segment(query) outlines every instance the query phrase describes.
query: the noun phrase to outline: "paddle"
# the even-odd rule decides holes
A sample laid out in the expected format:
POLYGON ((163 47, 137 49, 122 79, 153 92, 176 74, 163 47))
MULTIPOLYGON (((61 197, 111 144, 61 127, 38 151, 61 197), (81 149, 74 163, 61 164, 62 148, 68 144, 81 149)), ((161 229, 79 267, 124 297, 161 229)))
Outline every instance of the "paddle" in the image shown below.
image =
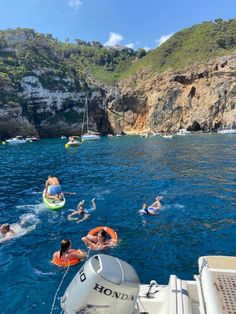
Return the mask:
POLYGON ((77 193, 75 192, 61 192, 64 194, 75 195, 77 193))
MULTIPOLYGON (((62 194, 74 195, 78 193, 76 192, 64 192, 63 190, 62 194)), ((33 192, 33 193, 37 194, 41 194, 44 192, 33 192)))

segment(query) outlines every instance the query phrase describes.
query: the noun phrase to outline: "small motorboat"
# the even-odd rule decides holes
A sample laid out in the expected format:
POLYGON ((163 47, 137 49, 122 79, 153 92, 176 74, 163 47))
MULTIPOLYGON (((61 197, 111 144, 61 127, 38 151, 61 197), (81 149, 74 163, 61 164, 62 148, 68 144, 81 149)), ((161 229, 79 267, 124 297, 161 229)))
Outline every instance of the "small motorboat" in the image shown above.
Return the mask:
POLYGON ((78 140, 81 139, 77 136, 71 136, 70 135, 69 140, 65 145, 66 148, 71 147, 77 147, 82 143, 78 140))
POLYGON ((29 142, 35 142, 40 140, 40 138, 38 137, 26 137, 26 141, 29 142))
POLYGON ((66 139, 67 137, 63 135, 62 134, 61 139, 66 139))
POLYGON ((24 136, 17 136, 14 138, 12 138, 5 141, 9 144, 13 144, 26 143, 26 139, 24 138, 22 137, 24 136))
POLYGON ((236 134, 236 129, 230 128, 221 128, 223 129, 219 129, 218 128, 217 133, 222 134, 236 134))
POLYGON ((178 135, 188 135, 192 133, 186 129, 181 129, 175 134, 178 135))
POLYGON ((173 138, 173 135, 171 134, 165 134, 161 136, 164 138, 171 139, 173 138))

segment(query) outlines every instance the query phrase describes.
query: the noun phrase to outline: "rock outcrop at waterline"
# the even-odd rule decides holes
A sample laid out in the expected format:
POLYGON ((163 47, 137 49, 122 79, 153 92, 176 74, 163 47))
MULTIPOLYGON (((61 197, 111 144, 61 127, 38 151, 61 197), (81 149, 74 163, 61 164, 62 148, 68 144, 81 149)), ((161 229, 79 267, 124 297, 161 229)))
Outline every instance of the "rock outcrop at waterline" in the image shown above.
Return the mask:
POLYGON ((113 129, 130 133, 169 131, 176 131, 181 128, 186 128, 193 131, 215 129, 221 126, 227 126, 232 125, 236 127, 236 55, 220 58, 204 66, 188 69, 182 72, 167 72, 161 75, 154 74, 147 70, 143 70, 133 77, 120 83, 120 97, 109 102, 107 106, 108 110, 109 121, 113 129))

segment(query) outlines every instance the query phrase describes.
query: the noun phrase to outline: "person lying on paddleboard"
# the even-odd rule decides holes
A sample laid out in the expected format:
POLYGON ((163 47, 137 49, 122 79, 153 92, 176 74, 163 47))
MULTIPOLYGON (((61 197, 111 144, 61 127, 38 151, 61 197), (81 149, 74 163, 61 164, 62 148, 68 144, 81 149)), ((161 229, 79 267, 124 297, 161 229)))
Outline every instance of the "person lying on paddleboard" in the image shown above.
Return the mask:
MULTIPOLYGON (((70 220, 77 220, 77 223, 79 223, 83 221, 88 219, 90 215, 89 214, 85 209, 84 206, 84 200, 82 201, 80 201, 77 207, 77 210, 72 213, 67 217, 69 221, 70 220), (72 218, 74 216, 78 216, 83 218, 79 220, 78 219, 80 218, 72 218)), ((94 210, 96 209, 96 201, 94 197, 91 202, 92 204, 91 209, 94 210)))
POLYGON ((61 242, 61 246, 60 251, 55 252, 53 256, 53 258, 58 258, 62 261, 66 261, 72 258, 76 258, 81 260, 85 258, 87 255, 87 253, 85 251, 72 249, 72 244, 70 240, 68 239, 63 239, 61 242))
POLYGON ((157 195, 156 200, 154 203, 147 207, 147 204, 143 204, 143 206, 142 211, 146 213, 147 214, 151 215, 155 215, 159 209, 160 209, 162 205, 161 206, 160 200, 163 199, 163 196, 158 196, 157 195))
POLYGON ((12 239, 10 238, 14 237, 15 233, 14 230, 13 231, 10 227, 10 224, 8 223, 4 223, 6 224, 2 224, 0 228, 0 230, 2 237, 1 242, 6 241, 4 240, 12 239))
POLYGON ((45 194, 46 198, 56 199, 58 200, 62 200, 63 196, 62 195, 62 191, 61 186, 57 177, 54 177, 50 175, 47 180, 45 186, 45 194))
POLYGON ((115 246, 113 240, 110 240, 106 239, 107 233, 103 228, 98 234, 94 236, 90 235, 89 234, 81 239, 85 244, 87 246, 91 249, 94 250, 101 250, 107 247, 115 246))

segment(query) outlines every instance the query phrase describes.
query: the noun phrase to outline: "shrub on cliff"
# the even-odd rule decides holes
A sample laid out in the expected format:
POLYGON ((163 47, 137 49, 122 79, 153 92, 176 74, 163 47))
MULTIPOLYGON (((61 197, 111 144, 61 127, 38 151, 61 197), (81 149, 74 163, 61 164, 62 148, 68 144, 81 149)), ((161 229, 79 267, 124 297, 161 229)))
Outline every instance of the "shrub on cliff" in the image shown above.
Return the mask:
POLYGON ((228 21, 224 21, 221 19, 217 19, 213 22, 204 22, 201 24, 190 27, 178 32, 171 37, 159 47, 151 51, 143 58, 137 62, 133 63, 132 67, 128 70, 127 74, 132 74, 141 68, 148 67, 159 72, 163 71, 169 68, 174 69, 181 69, 189 65, 196 63, 200 63, 208 61, 213 57, 229 54, 236 50, 236 19, 232 19, 228 21))

